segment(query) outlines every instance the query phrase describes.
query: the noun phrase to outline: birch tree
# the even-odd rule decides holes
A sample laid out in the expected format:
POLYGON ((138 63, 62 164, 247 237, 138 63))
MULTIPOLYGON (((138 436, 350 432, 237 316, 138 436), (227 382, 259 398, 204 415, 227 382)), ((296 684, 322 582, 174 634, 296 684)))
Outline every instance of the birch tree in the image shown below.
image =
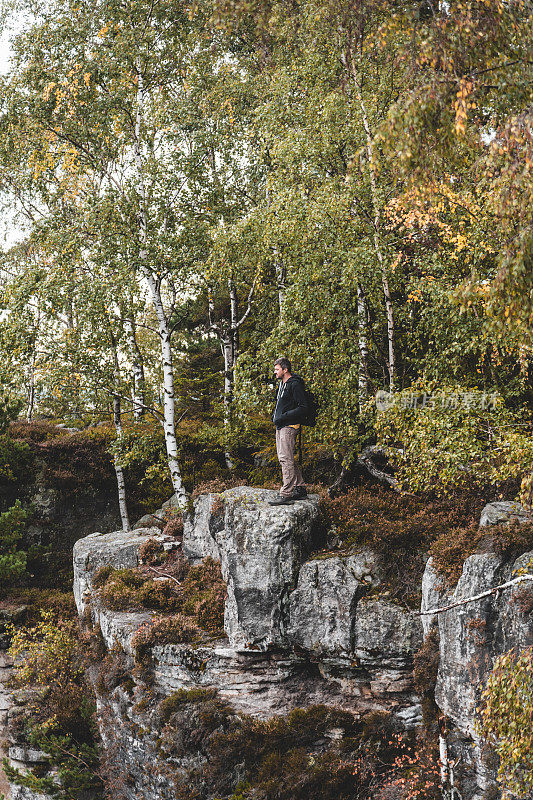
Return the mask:
POLYGON ((35 23, 17 40, 18 62, 10 88, 12 125, 20 136, 25 125, 30 130, 34 149, 28 154, 40 176, 51 174, 44 190, 58 197, 84 198, 89 194, 97 215, 100 206, 115 234, 128 240, 133 257, 128 267, 143 279, 154 311, 160 345, 162 411, 168 460, 173 486, 182 506, 186 501, 180 473, 174 414, 173 358, 170 321, 176 301, 186 288, 191 266, 179 240, 192 231, 187 186, 190 172, 204 155, 190 127, 200 117, 188 100, 187 76, 195 74, 196 61, 208 51, 201 38, 203 22, 193 8, 176 15, 172 5, 137 4, 128 11, 111 2, 102 2, 95 8, 89 4, 71 4, 59 3, 50 11, 40 9, 35 23), (22 95, 31 97, 31 119, 21 125, 15 110, 22 95))

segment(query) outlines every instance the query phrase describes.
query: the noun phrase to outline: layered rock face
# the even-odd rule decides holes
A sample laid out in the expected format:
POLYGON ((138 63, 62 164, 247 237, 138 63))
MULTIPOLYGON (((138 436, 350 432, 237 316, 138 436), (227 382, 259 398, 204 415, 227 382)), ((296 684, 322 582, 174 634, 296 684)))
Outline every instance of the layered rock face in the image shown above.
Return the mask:
MULTIPOLYGON (((393 708, 406 718, 415 722, 420 711, 411 685, 412 656, 422 640, 422 627, 417 615, 379 596, 379 573, 373 555, 369 552, 304 560, 319 543, 318 498, 311 497, 286 507, 269 507, 274 492, 241 486, 218 495, 204 495, 197 499, 184 527, 183 552, 193 564, 208 556, 220 562, 227 589, 224 627, 228 638, 201 648, 180 644, 153 647, 154 678, 157 688, 165 693, 197 685, 215 687, 241 710, 261 716, 283 712, 303 702, 332 702, 360 713, 370 709, 393 708), (195 668, 200 650, 203 667, 200 676, 195 668)), ((137 630, 156 616, 153 612, 117 612, 100 606, 92 596, 92 576, 106 563, 118 568, 137 566, 139 547, 151 537, 160 540, 166 549, 180 545, 156 529, 139 529, 129 533, 93 534, 77 542, 74 549, 74 593, 80 615, 89 606, 109 650, 118 643, 129 656, 134 657, 132 639, 137 630)))
MULTIPOLYGON (((533 644, 533 617, 530 610, 519 602, 520 585, 488 595, 478 600, 460 605, 433 616, 422 616, 425 634, 435 625, 438 631, 440 656, 435 698, 439 707, 451 723, 449 738, 451 757, 456 763, 456 776, 464 797, 479 800, 488 796, 499 797, 496 781, 496 763, 483 745, 477 732, 478 708, 482 690, 498 656, 512 649, 520 651, 533 644)), ((429 560, 423 579, 422 611, 444 607, 457 601, 473 597, 531 570, 533 551, 518 557, 500 556, 490 552, 474 554, 465 561, 461 576, 454 590, 449 591, 429 560)), ((486 507, 481 518, 483 527, 508 521, 530 521, 530 517, 515 503, 494 503, 486 507)), ((533 588, 533 583, 524 585, 533 588)))
MULTIPOLYGON (((264 720, 319 703, 344 710, 359 718, 377 711, 390 712, 396 725, 412 730, 422 725, 421 708, 413 687, 413 656, 433 625, 440 636, 440 661, 435 698, 450 724, 448 743, 462 800, 484 800, 495 783, 495 765, 488 763, 476 733, 476 711, 480 691, 497 656, 513 647, 522 649, 533 643, 533 622, 514 600, 512 590, 461 605, 435 615, 421 615, 391 601, 383 587, 376 555, 366 550, 342 554, 323 553, 317 498, 312 496, 291 506, 272 507, 267 503, 276 493, 244 486, 220 493, 199 496, 184 523, 183 543, 161 533, 160 528, 140 528, 129 533, 92 534, 78 541, 74 548, 74 593, 80 617, 91 618, 108 654, 102 665, 91 668, 110 774, 119 766, 115 779, 123 796, 132 800, 175 800, 172 781, 178 773, 210 767, 200 744, 185 743, 179 753, 169 758, 164 752, 165 727, 161 720, 161 701, 183 691, 215 694, 235 712, 264 720), (138 566, 140 546, 154 537, 168 550, 180 547, 193 565, 209 557, 219 562, 227 588, 224 619, 225 637, 188 644, 162 644, 136 651, 135 634, 161 615, 151 611, 121 612, 103 607, 93 588, 93 577, 100 567, 130 568, 138 566)), ((460 581, 453 591, 447 589, 430 560, 424 573, 422 610, 436 609, 504 582, 528 564, 533 552, 516 559, 480 552, 466 560, 460 581)), ((182 736, 200 724, 189 705, 182 736)), ((484 518, 501 520, 502 507, 487 511, 484 518)), ((327 736, 342 737, 342 730, 334 729, 327 736)))
POLYGON ((227 589, 224 626, 227 638, 194 645, 178 643, 151 647, 149 663, 135 669, 134 634, 157 615, 151 612, 124 613, 104 608, 95 600, 91 580, 100 566, 128 567, 137 566, 139 548, 148 538, 158 538, 166 549, 180 545, 154 529, 139 529, 130 533, 94 534, 78 541, 74 547, 75 597, 80 614, 90 614, 101 631, 107 649, 125 661, 134 678, 126 691, 120 685, 98 696, 103 735, 108 745, 126 765, 129 777, 123 789, 131 799, 143 796, 155 800, 166 798, 164 770, 147 771, 145 766, 156 758, 157 742, 150 716, 161 699, 181 689, 212 689, 236 711, 263 719, 317 703, 337 707, 359 715, 378 710, 393 711, 399 725, 413 727, 421 722, 421 710, 412 683, 412 659, 422 640, 422 626, 418 615, 379 595, 380 577, 374 556, 369 552, 309 557, 321 545, 318 521, 318 498, 312 496, 289 506, 271 507, 268 503, 277 493, 243 486, 220 494, 199 496, 185 522, 182 550, 193 565, 208 556, 220 562, 227 589))

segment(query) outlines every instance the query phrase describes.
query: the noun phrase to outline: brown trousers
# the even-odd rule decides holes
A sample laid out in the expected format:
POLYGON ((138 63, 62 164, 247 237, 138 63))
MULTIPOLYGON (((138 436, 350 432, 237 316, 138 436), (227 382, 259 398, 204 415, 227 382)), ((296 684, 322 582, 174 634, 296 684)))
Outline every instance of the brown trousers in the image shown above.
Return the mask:
POLYGON ((298 430, 288 426, 276 431, 276 447, 278 459, 282 469, 283 484, 280 490, 280 494, 285 497, 290 496, 296 487, 305 485, 303 479, 301 471, 295 460, 295 447, 298 430))

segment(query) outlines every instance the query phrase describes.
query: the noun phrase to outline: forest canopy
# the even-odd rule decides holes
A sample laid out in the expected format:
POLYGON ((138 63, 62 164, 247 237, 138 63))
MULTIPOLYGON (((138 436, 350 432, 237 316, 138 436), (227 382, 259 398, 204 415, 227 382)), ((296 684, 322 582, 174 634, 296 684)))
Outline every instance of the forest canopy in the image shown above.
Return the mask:
POLYGON ((160 451, 175 491, 184 502, 183 436, 221 454, 221 469, 235 471, 245 454, 269 443, 273 358, 287 355, 320 400, 319 424, 306 436, 309 446, 347 467, 366 444, 387 445, 404 489, 450 491, 466 483, 522 486, 524 500, 531 491, 531 388, 533 341, 533 11, 526 0, 394 1, 157 0, 32 0, 19 6, 26 23, 14 39, 11 69, 1 80, 0 133, 0 185, 4 214, 24 225, 25 237, 0 255, 0 383, 25 416, 59 420, 80 428, 98 422, 115 423, 117 479, 137 448, 160 451), (375 393, 386 391, 388 402, 376 405, 375 393))

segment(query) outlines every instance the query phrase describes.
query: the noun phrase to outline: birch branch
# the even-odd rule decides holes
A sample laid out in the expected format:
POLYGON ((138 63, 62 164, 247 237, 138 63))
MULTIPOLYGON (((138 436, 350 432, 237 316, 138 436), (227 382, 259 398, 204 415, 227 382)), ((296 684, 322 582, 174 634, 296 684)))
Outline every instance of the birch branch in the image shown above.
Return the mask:
POLYGON ((251 311, 251 307, 254 294, 256 286, 258 280, 258 276, 256 276, 253 282, 248 295, 247 302, 247 306, 246 310, 239 321, 236 323, 235 328, 238 329, 245 321, 249 315, 251 311))
POLYGON ((173 581, 179 586, 181 586, 181 582, 179 581, 174 577, 166 573, 159 572, 158 570, 153 567, 149 566, 148 568, 158 576, 173 581))
POLYGON ((533 581, 533 575, 523 575, 509 581, 470 597, 455 601, 445 606, 443 606, 433 609, 417 612, 419 616, 426 615, 431 615, 441 613, 462 605, 482 599, 496 592, 521 583, 525 581, 533 581))

